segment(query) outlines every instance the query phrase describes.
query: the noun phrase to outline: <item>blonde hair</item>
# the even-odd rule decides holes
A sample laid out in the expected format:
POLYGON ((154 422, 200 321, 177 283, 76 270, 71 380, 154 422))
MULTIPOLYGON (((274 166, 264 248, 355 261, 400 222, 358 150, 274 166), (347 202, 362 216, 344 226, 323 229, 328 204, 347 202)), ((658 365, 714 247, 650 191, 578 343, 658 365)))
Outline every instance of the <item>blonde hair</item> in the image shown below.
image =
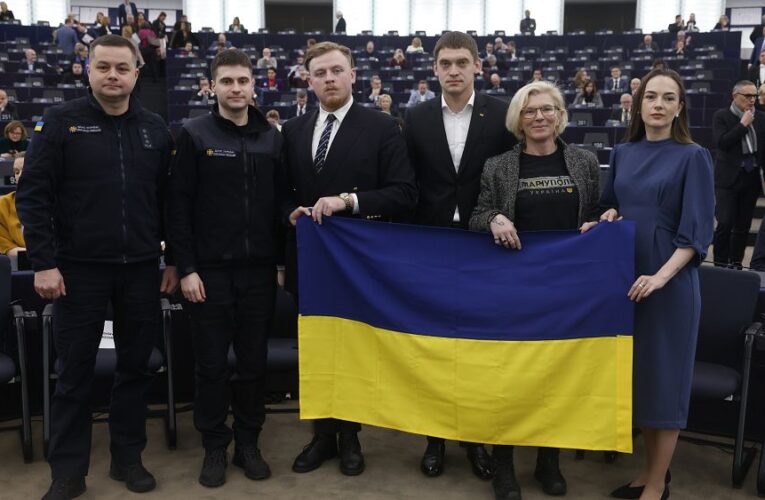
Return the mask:
POLYGON ((558 109, 558 117, 559 121, 555 131, 556 135, 561 135, 565 129, 568 123, 568 116, 565 101, 558 88, 550 82, 542 81, 538 81, 526 85, 517 91, 512 99, 507 112, 505 123, 507 130, 517 137, 519 140, 523 140, 524 136, 522 125, 522 111, 526 106, 530 97, 541 94, 548 94, 552 96, 555 105, 558 109))

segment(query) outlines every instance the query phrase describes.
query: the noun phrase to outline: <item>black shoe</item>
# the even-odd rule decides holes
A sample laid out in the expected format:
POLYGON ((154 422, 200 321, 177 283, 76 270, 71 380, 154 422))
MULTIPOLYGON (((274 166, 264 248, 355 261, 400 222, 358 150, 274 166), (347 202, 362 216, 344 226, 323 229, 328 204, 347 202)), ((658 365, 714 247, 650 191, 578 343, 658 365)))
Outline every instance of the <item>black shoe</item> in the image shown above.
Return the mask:
POLYGON ((339 436, 340 469, 343 474, 349 476, 355 476, 361 474, 364 470, 365 466, 364 459, 358 437, 356 433, 343 433, 341 432, 339 436))
POLYGON ((495 471, 492 483, 496 500, 521 500, 521 490, 516 478, 514 470, 514 465, 512 455, 508 458, 503 458, 495 460, 495 471))
POLYGON ((269 465, 262 457, 259 449, 254 446, 243 446, 236 448, 232 463, 236 466, 244 469, 246 477, 253 480, 263 480, 271 477, 271 471, 269 465))
POLYGON ((421 461, 420 467, 423 474, 428 477, 437 477, 443 473, 445 452, 445 444, 444 440, 434 441, 429 440, 421 461))
POLYGON ((69 500, 77 497, 83 494, 86 490, 85 476, 82 477, 54 479, 48 491, 42 498, 42 500, 69 500))
MULTIPOLYGON (((610 496, 614 498, 627 499, 639 499, 642 494, 644 489, 644 485, 640 486, 631 486, 629 483, 618 488, 611 492, 610 496)), ((668 486, 671 481, 671 474, 669 469, 665 475, 665 484, 667 487, 665 490, 667 497, 669 496, 669 490, 668 486)))
POLYGON ((473 473, 479 478, 483 480, 490 480, 494 475, 494 462, 492 457, 482 444, 467 443, 460 445, 466 448, 466 452, 469 463, 470 462, 473 473))
POLYGON ((150 491, 156 488, 156 481, 153 475, 145 469, 141 462, 129 465, 120 465, 112 459, 110 468, 109 477, 117 481, 125 482, 128 490, 138 493, 142 493, 150 491))
POLYGON ((541 484, 544 492, 549 495, 556 496, 566 495, 567 487, 566 481, 561 472, 559 466, 559 449, 545 448, 539 448, 534 476, 541 484))
POLYGON ((295 472, 300 473, 309 472, 316 469, 321 466, 324 461, 336 457, 338 452, 336 438, 334 434, 316 434, 311 441, 296 458, 291 469, 295 472))
POLYGON ((206 450, 201 471, 198 480, 201 485, 212 488, 222 486, 225 482, 225 473, 227 465, 227 453, 225 448, 217 448, 219 449, 206 450))

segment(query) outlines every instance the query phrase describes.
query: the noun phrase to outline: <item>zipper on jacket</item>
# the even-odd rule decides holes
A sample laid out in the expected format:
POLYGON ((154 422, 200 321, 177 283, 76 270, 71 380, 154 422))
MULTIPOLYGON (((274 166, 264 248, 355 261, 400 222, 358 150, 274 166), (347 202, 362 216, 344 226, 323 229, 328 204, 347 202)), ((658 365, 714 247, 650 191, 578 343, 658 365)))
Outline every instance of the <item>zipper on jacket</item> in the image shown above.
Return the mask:
POLYGON ((245 192, 245 218, 246 222, 245 231, 245 256, 250 258, 249 241, 250 212, 249 207, 249 183, 248 160, 246 142, 246 138, 242 135, 242 151, 243 165, 245 180, 244 186, 245 192))
POLYGON ((121 173, 122 189, 122 219, 123 241, 123 255, 122 253, 123 263, 127 263, 127 257, 125 252, 127 247, 127 225, 126 202, 126 175, 124 161, 124 157, 121 130, 121 125, 115 125, 119 146, 119 153, 121 173))

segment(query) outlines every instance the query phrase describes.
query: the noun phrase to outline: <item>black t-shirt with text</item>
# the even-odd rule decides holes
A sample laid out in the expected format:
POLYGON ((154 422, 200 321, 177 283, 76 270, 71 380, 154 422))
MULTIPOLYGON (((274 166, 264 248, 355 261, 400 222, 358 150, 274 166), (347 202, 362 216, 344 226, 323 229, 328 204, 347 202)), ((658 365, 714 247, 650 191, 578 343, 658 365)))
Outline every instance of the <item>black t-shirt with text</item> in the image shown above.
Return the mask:
POLYGON ((568 174, 562 150, 561 147, 551 155, 537 156, 520 153, 519 183, 515 208, 515 225, 518 231, 545 230, 570 230, 578 228, 579 197, 578 189, 568 174))

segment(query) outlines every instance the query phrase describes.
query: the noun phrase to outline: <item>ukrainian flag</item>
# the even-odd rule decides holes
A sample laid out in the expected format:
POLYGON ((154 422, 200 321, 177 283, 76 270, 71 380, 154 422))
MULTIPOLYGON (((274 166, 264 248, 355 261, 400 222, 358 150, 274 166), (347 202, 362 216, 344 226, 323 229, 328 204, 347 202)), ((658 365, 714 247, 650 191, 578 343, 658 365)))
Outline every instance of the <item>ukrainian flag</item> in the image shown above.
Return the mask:
POLYGON ((634 278, 634 224, 625 221, 599 225, 587 233, 550 231, 521 234, 524 250, 514 251, 494 245, 489 235, 449 229, 391 224, 327 217, 321 227, 303 216, 298 223, 300 404, 302 419, 336 418, 415 433, 471 442, 632 452, 631 394, 633 306, 626 294, 634 278))

